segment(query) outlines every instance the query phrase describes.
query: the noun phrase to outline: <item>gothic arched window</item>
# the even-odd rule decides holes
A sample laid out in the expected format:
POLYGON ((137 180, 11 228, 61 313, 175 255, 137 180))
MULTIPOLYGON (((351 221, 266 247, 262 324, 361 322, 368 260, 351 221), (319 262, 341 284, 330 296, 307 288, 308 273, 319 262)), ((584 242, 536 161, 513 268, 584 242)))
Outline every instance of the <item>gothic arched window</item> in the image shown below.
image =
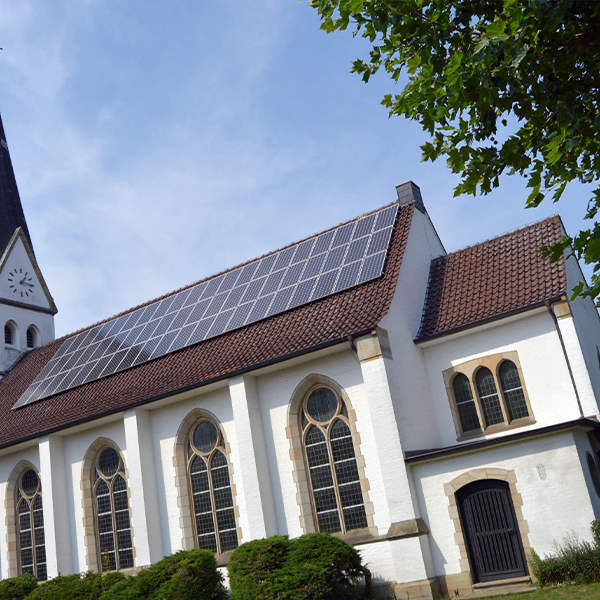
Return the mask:
POLYGON ((196 547, 203 549, 208 549, 219 554, 235 549, 238 545, 238 539, 230 475, 223 436, 218 426, 212 420, 202 419, 192 430, 188 438, 186 460, 191 504, 194 516, 196 547))
POLYGON ((27 469, 19 479, 16 490, 17 535, 19 563, 19 574, 30 573, 39 580, 46 580, 47 576, 44 529, 41 488, 41 484, 38 474, 32 469, 27 469))
POLYGON ((349 424, 347 409, 342 399, 331 388, 319 387, 311 392, 302 404, 300 415, 300 426, 305 459, 310 475, 309 479, 318 529, 323 532, 344 532, 368 526, 353 440, 349 424))
POLYGON ((95 515, 96 533, 100 567, 102 571, 116 570, 134 567, 132 536, 127 486, 123 461, 119 453, 113 447, 106 447, 97 454, 93 474, 93 486, 95 503, 95 515))
POLYGON ((499 371, 499 377, 504 397, 509 413, 509 417, 511 421, 524 417, 530 416, 525 397, 523 388, 516 365, 512 361, 506 360, 502 362, 499 371))
POLYGON ((13 341, 13 333, 12 329, 9 324, 6 324, 4 328, 4 333, 5 345, 12 345, 13 341))
POLYGON ((453 379, 453 389, 461 425, 463 431, 470 431, 480 429, 479 419, 469 379, 466 375, 460 373, 453 379))
POLYGON ((487 367, 482 367, 477 371, 476 380, 477 389, 483 412, 486 426, 504 422, 504 417, 502 411, 494 378, 492 373, 487 367))

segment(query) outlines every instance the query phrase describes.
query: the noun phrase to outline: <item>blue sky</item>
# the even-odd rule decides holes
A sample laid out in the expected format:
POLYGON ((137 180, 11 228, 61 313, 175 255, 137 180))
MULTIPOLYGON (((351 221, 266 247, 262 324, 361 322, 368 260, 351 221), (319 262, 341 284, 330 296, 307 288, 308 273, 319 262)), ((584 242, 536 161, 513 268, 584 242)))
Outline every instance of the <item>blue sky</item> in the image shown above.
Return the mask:
POLYGON ((573 185, 559 204, 545 203, 536 210, 524 209, 525 181, 506 177, 501 188, 488 196, 452 198, 456 181, 443 162, 422 164, 419 146, 428 139, 418 124, 394 117, 389 119, 379 100, 394 88, 384 74, 365 84, 350 69, 353 59, 366 54, 367 44, 347 32, 328 35, 320 30, 316 11, 296 0, 167 1, 149 0, 7 0, 0 5, 0 109, 37 258, 59 309, 55 322, 58 336, 395 200, 395 185, 411 179, 421 187, 425 205, 448 252, 559 212, 569 232, 579 230, 591 189, 573 185))

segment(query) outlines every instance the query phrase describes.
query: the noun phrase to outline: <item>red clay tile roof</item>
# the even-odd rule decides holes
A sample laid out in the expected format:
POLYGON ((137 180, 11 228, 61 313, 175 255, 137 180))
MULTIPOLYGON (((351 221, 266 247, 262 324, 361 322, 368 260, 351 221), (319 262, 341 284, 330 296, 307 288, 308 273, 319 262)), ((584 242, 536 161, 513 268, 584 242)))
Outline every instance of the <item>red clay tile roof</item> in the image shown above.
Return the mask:
POLYGON ((566 290, 566 272, 563 258, 554 264, 541 256, 540 246, 557 244, 562 238, 561 220, 556 216, 507 234, 435 259, 431 263, 427 295, 418 341, 443 334, 524 308, 564 294, 566 290))
POLYGON ((172 353, 15 410, 12 407, 65 340, 67 336, 40 347, 26 354, 0 382, 0 448, 64 428, 79 422, 87 421, 188 388, 196 386, 321 346, 338 342, 349 335, 366 331, 376 326, 387 312, 392 300, 414 210, 414 203, 400 206, 383 274, 380 278, 247 326, 172 353))

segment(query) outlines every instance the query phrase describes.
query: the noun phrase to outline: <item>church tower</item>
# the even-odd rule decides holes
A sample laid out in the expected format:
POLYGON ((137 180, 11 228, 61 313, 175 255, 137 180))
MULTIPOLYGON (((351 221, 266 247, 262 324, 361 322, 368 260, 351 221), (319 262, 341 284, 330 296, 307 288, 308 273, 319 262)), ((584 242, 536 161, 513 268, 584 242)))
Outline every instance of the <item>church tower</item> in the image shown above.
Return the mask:
POLYGON ((24 352, 54 339, 54 316, 57 310, 37 263, 19 195, 2 121, 0 116, 0 324, 3 328, 3 344, 0 344, 0 379, 12 367, 24 352))

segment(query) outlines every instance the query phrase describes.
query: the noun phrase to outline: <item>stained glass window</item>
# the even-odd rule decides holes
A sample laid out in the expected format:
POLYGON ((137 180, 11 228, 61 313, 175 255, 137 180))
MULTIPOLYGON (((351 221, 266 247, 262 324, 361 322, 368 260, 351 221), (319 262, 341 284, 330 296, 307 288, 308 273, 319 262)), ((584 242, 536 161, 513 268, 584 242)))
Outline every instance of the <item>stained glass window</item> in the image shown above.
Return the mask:
POLYGON ((300 418, 304 452, 310 475, 310 483, 318 530, 331 533, 348 531, 368 527, 351 431, 349 426, 347 409, 343 401, 335 392, 328 388, 321 387, 314 390, 303 403, 300 418))
POLYGON ((529 415, 527 404, 517 367, 513 362, 507 360, 502 363, 499 372, 500 381, 503 393, 509 413, 509 417, 511 421, 519 418, 525 417, 529 415))
POLYGON ((18 528, 19 568, 20 574, 29 573, 39 580, 47 580, 44 526, 42 505, 41 484, 38 474, 32 469, 28 469, 23 474, 19 481, 16 494, 16 507, 18 528))
POLYGON ((100 559, 100 567, 102 571, 109 571, 130 568, 134 567, 132 534, 131 528, 127 484, 123 462, 119 453, 113 447, 107 447, 101 451, 97 458, 93 477, 97 539, 100 559))
POLYGON ((197 548, 208 549, 216 553, 222 553, 235 549, 238 545, 237 530, 229 469, 223 437, 218 426, 211 421, 206 419, 199 422, 193 429, 188 440, 187 449, 187 460, 190 496, 193 513, 197 548))

